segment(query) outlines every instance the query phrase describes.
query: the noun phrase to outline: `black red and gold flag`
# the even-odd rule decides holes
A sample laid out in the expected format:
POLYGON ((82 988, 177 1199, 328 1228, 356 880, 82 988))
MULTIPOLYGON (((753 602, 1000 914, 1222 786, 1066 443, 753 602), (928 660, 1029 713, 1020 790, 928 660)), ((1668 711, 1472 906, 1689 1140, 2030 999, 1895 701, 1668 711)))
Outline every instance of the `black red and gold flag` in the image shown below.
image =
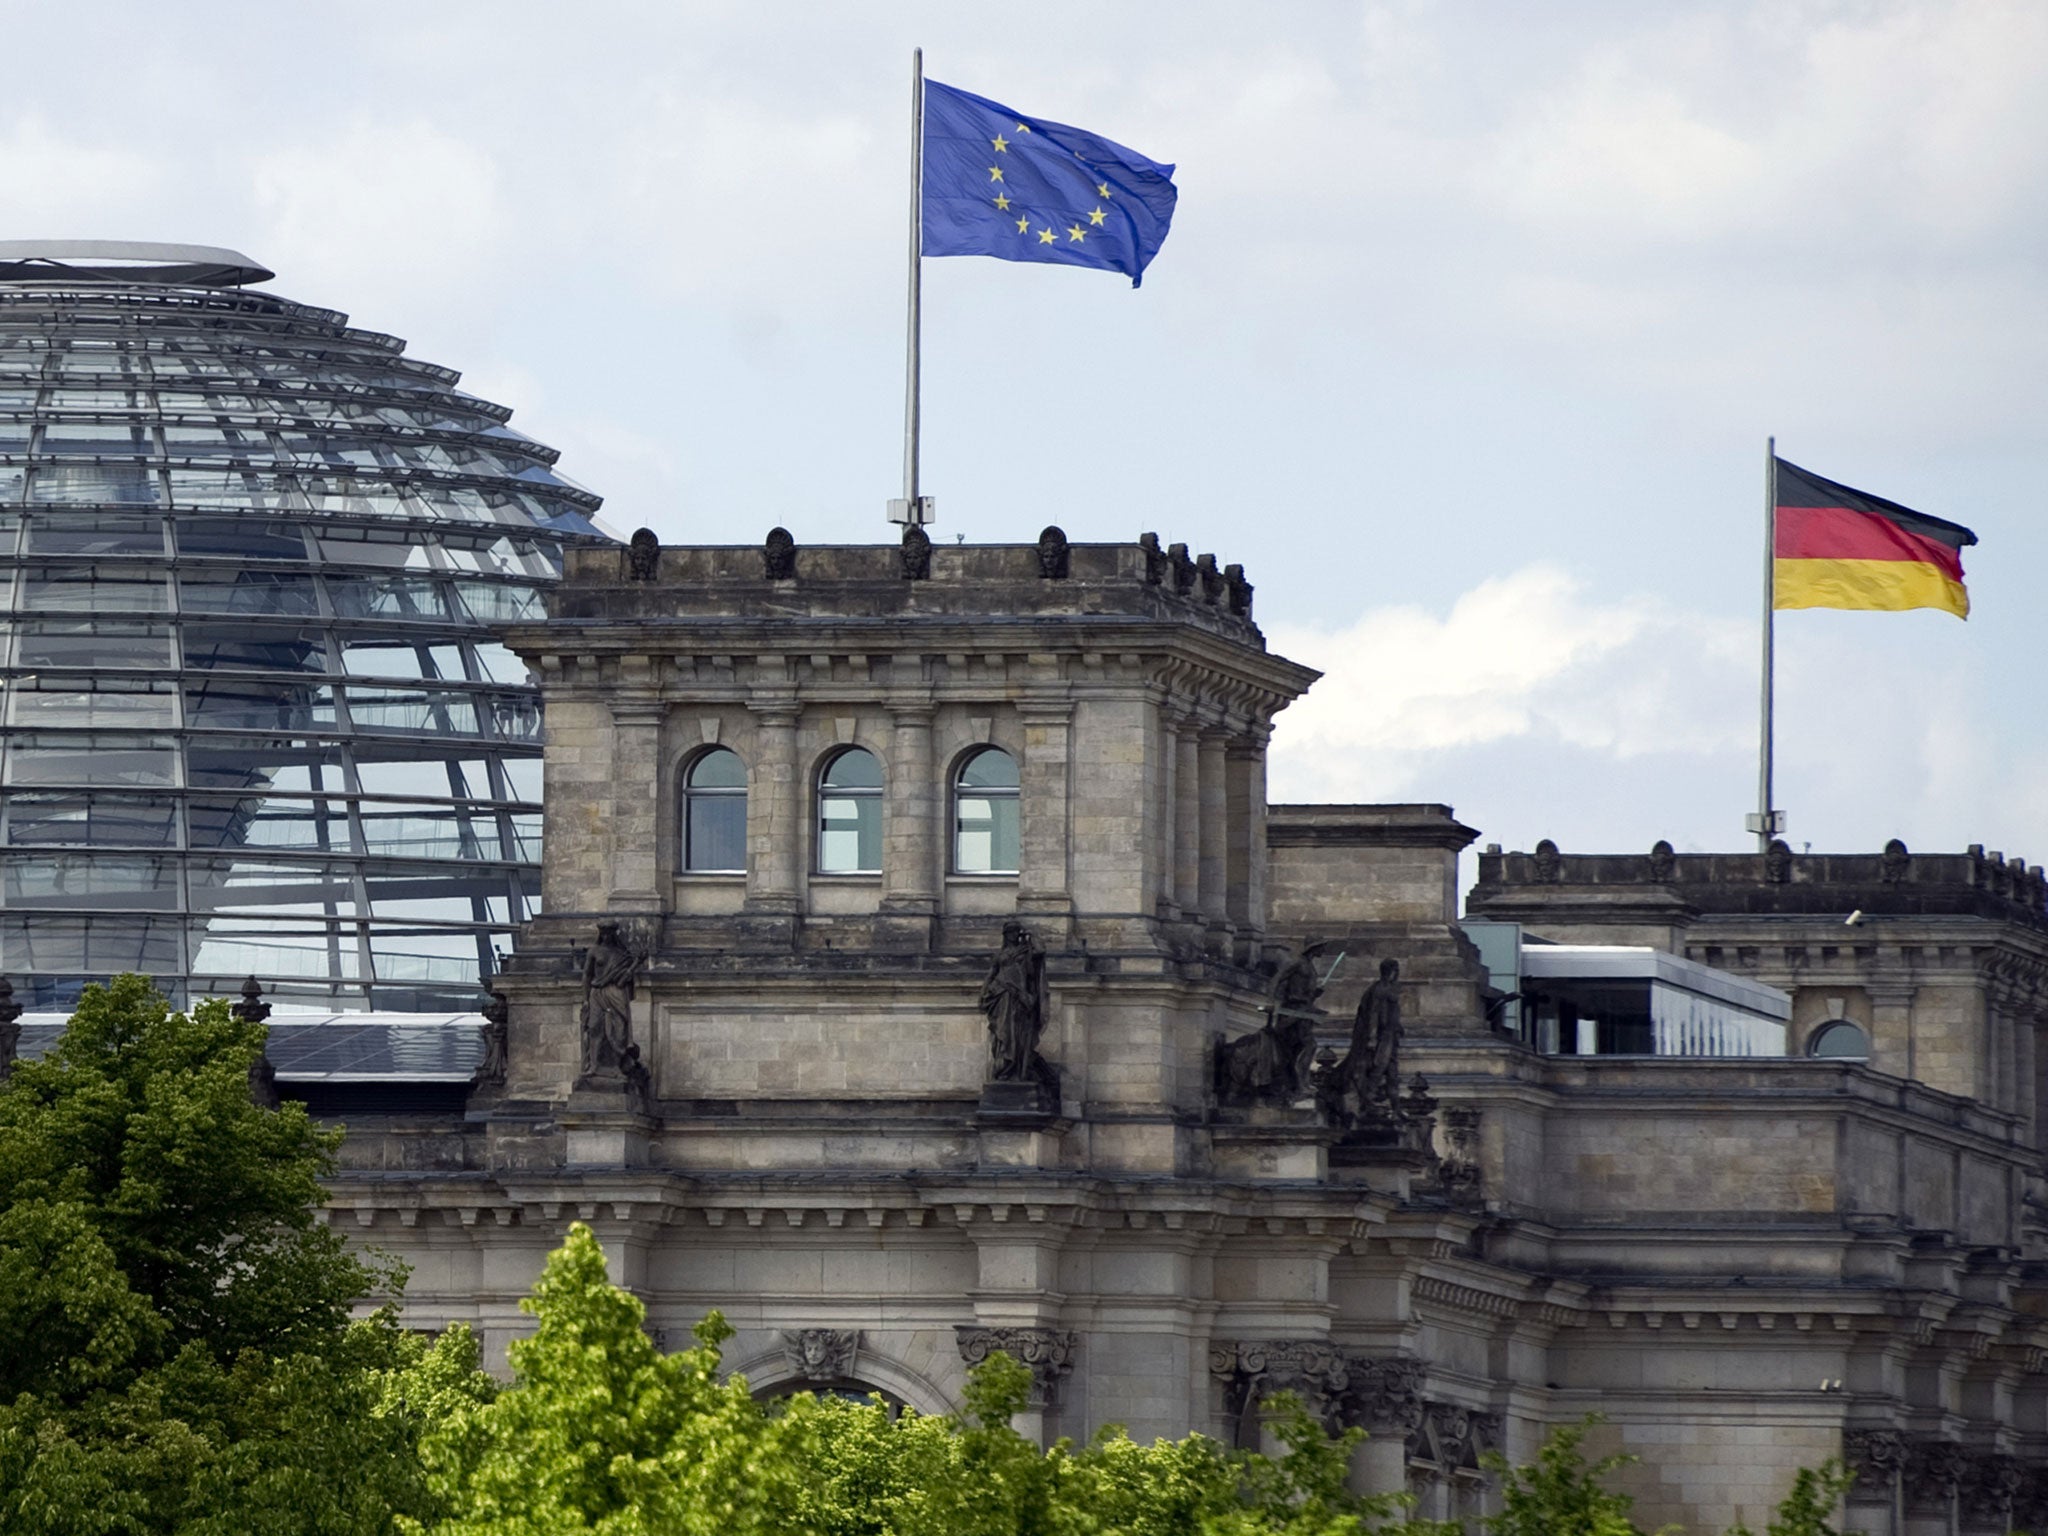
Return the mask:
POLYGON ((1941 609, 1966 619, 1969 605, 1959 551, 1978 542, 1971 530, 1823 478, 1780 458, 1776 460, 1772 606, 1779 609, 1824 608, 1880 610, 1941 609))

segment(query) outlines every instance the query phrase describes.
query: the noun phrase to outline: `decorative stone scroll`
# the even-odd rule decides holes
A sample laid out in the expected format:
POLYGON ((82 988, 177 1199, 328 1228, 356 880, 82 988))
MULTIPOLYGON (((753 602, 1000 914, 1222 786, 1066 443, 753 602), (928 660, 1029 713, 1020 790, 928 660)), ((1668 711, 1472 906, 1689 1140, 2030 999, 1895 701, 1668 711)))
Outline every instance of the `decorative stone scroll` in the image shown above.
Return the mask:
POLYGON ((1325 1340, 1264 1340, 1212 1343, 1209 1369, 1224 1385, 1226 1405, 1233 1416, 1242 1415, 1247 1408, 1281 1391, 1296 1394, 1310 1413, 1327 1424, 1335 1423, 1338 1398, 1350 1384, 1350 1368, 1342 1351, 1325 1340))
POLYGON ((1943 1441, 1909 1441, 1906 1445, 1903 1485, 1907 1509, 1917 1514, 1946 1516, 1969 1468, 1967 1455, 1960 1445, 1943 1441))
POLYGON ((1968 1454, 1960 1487, 1964 1524, 2006 1531, 2023 1479, 2022 1465, 2017 1458, 1993 1452, 1977 1452, 1968 1454))
POLYGON ((806 1381, 818 1383, 853 1379, 862 1336, 859 1330, 808 1328, 782 1332, 785 1362, 791 1374, 806 1381))
POLYGON ((1030 1370, 1034 1381, 1029 1406, 1043 1408, 1056 1405, 1059 1383, 1072 1369, 1079 1336, 1073 1332, 1041 1327, 986 1327, 961 1325, 955 1328, 958 1349, 964 1362, 971 1367, 981 1363, 996 1352, 1006 1353, 1030 1370))
POLYGON ((1899 1434, 1891 1430, 1849 1429, 1844 1432, 1844 1461, 1853 1478, 1851 1495, 1888 1499, 1895 1495, 1906 1458, 1905 1442, 1899 1434))
POLYGON ((1409 1437, 1424 1425, 1427 1408, 1421 1392, 1427 1368, 1420 1361, 1402 1357, 1351 1357, 1347 1362, 1347 1381, 1338 1396, 1337 1417, 1345 1428, 1362 1428, 1373 1435, 1409 1437))

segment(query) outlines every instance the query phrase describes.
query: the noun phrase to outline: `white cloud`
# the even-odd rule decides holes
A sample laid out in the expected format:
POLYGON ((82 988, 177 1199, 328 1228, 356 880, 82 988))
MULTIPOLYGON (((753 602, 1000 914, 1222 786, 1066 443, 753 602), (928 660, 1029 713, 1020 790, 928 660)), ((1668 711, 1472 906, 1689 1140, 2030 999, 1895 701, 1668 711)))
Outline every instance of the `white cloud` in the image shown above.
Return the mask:
MULTIPOLYGON (((0 134, 0 200, 6 207, 7 238, 104 239, 149 238, 211 244, 202 231, 151 230, 139 234, 131 227, 109 226, 111 211, 151 202, 166 179, 164 168, 150 153, 134 148, 86 144, 60 134, 39 116, 32 114, 20 117, 0 134)), ((123 212, 123 226, 133 216, 123 212)))
POLYGON ((1429 795, 1431 774, 1458 753, 1511 742, 1526 747, 1533 762, 1546 747, 1567 747, 1622 759, 1657 753, 1713 753, 1739 743, 1746 724, 1741 705, 1753 682, 1743 673, 1749 642, 1743 626, 1636 597, 1603 600, 1558 566, 1538 565, 1479 583, 1439 615, 1411 605, 1374 609, 1337 634, 1278 625, 1268 633, 1274 650, 1324 671, 1323 679, 1278 718, 1271 763, 1275 798, 1349 801, 1429 795))

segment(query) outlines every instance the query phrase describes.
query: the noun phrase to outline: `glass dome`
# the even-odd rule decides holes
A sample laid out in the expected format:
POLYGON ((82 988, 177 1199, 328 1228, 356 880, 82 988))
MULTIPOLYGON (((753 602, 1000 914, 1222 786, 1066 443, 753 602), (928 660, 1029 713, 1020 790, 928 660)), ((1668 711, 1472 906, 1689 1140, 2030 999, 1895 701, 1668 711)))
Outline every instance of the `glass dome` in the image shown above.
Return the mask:
POLYGON ((345 315, 235 286, 269 274, 233 252, 100 245, 0 248, 0 867, 0 969, 31 1008, 64 1008, 85 982, 129 970, 151 975, 174 1000, 233 992, 253 973, 275 1002, 315 1007, 432 1010, 474 1007, 479 979, 538 903, 540 695, 491 626, 537 614, 567 542, 606 539, 593 517, 600 499, 555 473, 556 453, 505 425, 511 411, 460 392, 456 372, 406 358, 400 339, 350 327, 345 315))

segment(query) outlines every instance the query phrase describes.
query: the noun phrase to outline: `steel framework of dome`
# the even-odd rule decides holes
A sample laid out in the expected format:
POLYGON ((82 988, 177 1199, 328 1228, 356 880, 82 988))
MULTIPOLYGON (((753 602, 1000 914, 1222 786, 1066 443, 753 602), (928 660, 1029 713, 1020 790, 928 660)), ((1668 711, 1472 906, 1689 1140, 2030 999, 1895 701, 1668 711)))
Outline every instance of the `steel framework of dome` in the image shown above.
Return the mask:
POLYGON ((131 970, 151 975, 174 1000, 230 992, 253 973, 276 1001, 328 1008, 471 1008, 480 977, 539 900, 540 697, 491 625, 536 614, 567 542, 607 537, 592 520, 600 499, 554 473, 556 453, 506 426, 510 411, 457 390, 457 373, 404 357, 400 339, 348 326, 347 316, 237 286, 270 275, 247 257, 197 247, 0 244, 0 591, 0 969, 33 1008, 65 1007, 84 982, 131 970))

